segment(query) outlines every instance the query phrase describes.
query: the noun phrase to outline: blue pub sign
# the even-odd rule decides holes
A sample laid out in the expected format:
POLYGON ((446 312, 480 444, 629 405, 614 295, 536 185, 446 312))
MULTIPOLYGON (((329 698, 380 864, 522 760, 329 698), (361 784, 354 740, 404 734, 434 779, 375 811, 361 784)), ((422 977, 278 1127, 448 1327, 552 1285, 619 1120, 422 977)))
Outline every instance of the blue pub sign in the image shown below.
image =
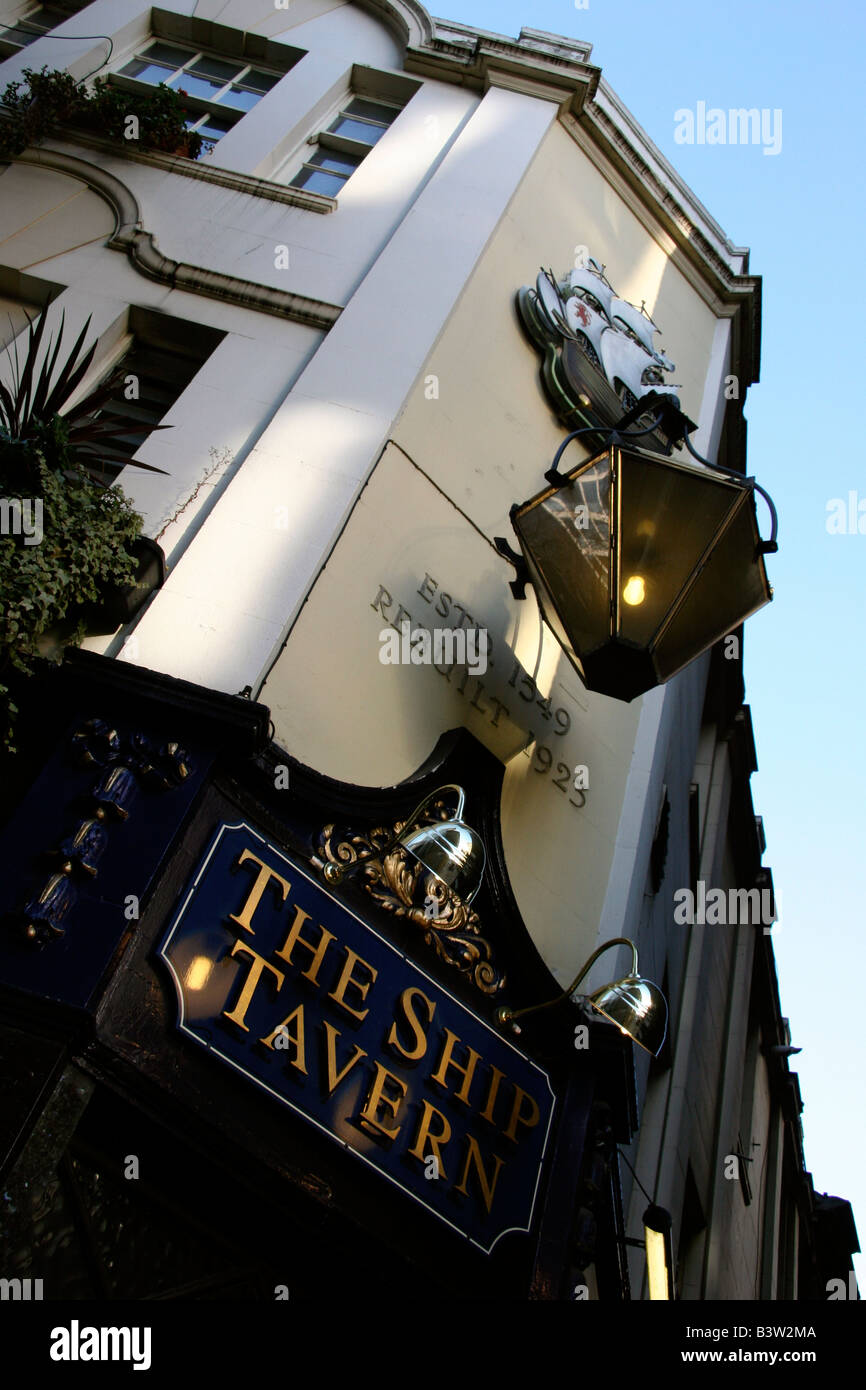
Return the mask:
POLYGON ((333 895, 304 868, 244 822, 220 826, 185 893, 182 904, 159 949, 177 987, 180 1030, 345 1149, 488 1254, 505 1234, 530 1230, 556 1100, 547 1074, 333 895))

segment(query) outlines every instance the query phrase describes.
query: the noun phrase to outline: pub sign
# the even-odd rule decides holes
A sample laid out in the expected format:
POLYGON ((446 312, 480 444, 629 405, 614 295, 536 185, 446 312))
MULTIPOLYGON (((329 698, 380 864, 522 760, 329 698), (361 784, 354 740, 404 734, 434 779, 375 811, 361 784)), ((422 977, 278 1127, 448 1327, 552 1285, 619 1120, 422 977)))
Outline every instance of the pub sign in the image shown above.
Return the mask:
POLYGON ((486 1253, 507 1233, 530 1230, 556 1101, 546 1073, 339 900, 298 863, 245 823, 219 826, 159 950, 177 987, 180 1030, 311 1124, 486 1253))

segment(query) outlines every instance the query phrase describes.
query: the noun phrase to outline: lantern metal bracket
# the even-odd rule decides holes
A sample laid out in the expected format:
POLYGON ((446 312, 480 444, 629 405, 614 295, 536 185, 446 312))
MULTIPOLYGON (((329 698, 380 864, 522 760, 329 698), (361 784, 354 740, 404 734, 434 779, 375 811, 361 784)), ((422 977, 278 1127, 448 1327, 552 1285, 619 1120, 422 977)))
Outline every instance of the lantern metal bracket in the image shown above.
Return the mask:
MULTIPOLYGON (((515 578, 508 582, 515 600, 522 600, 526 599, 526 585, 531 582, 529 570, 523 555, 512 547, 505 537, 493 537, 494 545, 499 554, 515 567, 515 578)), ((512 507, 512 515, 516 508, 512 507)))
MULTIPOLYGON (((609 432, 608 447, 641 438, 654 432, 663 421, 670 407, 660 409, 650 425, 640 430, 624 434, 627 427, 641 414, 645 414, 649 397, 645 397, 622 417, 620 421, 609 432)), ((569 479, 559 473, 558 466, 562 456, 569 444, 578 437, 587 433, 598 434, 598 427, 582 427, 566 436, 558 448, 551 465, 544 475, 545 479, 553 486, 558 489, 568 485, 569 479)))
POLYGON ((778 528, 778 517, 774 502, 768 492, 759 485, 754 478, 743 479, 743 475, 725 466, 711 461, 698 454, 691 444, 686 431, 683 437, 683 441, 689 453, 700 463, 741 483, 744 481, 763 497, 769 509, 771 518, 771 533, 768 539, 760 539, 755 551, 758 556, 778 552, 777 532, 778 528))

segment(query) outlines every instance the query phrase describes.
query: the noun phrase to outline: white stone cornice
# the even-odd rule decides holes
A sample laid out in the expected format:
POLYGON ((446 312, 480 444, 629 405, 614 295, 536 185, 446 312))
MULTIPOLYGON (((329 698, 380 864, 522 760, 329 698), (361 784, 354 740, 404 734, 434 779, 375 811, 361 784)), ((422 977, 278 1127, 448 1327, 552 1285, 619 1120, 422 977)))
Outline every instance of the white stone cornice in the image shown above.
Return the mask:
POLYGON ((717 316, 733 319, 733 368, 746 385, 759 380, 761 316, 761 277, 748 275, 748 249, 735 247, 620 104, 625 119, 619 120, 619 111, 607 102, 611 90, 605 89, 598 98, 585 106, 578 121, 570 112, 561 114, 562 125, 651 233, 670 239, 664 249, 717 316))
POLYGON ((494 86, 506 87, 540 99, 554 101, 577 116, 592 98, 600 81, 600 69, 586 62, 591 47, 533 31, 523 31, 520 39, 514 40, 471 28, 437 21, 435 36, 426 43, 406 46, 405 71, 436 80, 461 84, 483 92, 494 86))

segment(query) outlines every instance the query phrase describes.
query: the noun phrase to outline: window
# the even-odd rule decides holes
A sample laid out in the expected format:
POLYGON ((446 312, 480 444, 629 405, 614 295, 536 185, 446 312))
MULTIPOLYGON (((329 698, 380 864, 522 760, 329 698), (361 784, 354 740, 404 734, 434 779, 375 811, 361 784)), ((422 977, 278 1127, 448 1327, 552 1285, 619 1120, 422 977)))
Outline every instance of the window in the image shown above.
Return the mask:
POLYGON ((56 7, 39 6, 14 22, 11 26, 0 29, 0 45, 6 45, 10 49, 18 50, 33 43, 66 21, 70 16, 70 12, 56 7))
MULTIPOLYGON (((83 405, 93 392, 106 383, 112 386, 108 399, 101 404, 100 412, 128 420, 128 431, 111 438, 111 452, 129 462, 183 393, 224 336, 217 330, 183 321, 154 311, 133 307, 129 314, 128 328, 67 404, 78 401, 83 405)), ((118 476, 125 464, 118 459, 99 459, 96 449, 89 471, 102 483, 109 484, 118 476)))
POLYGON ((203 140, 202 155, 210 154, 218 140, 279 81, 282 74, 239 59, 231 60, 156 39, 148 44, 119 70, 118 77, 127 79, 132 84, 164 84, 182 95, 187 112, 187 128, 200 134, 203 140))
MULTIPOLYGON (((8 267, 0 266, 0 370, 5 374, 15 359, 14 341, 21 333, 26 333, 29 322, 35 322, 41 313, 63 289, 61 285, 36 278, 8 267)), ((19 360, 23 350, 23 344, 18 344, 19 360)))
POLYGON ((402 105, 361 97, 351 96, 325 131, 317 136, 315 152, 307 158, 298 172, 290 181, 290 185, 334 197, 339 193, 347 180, 393 122, 402 109, 402 105))

